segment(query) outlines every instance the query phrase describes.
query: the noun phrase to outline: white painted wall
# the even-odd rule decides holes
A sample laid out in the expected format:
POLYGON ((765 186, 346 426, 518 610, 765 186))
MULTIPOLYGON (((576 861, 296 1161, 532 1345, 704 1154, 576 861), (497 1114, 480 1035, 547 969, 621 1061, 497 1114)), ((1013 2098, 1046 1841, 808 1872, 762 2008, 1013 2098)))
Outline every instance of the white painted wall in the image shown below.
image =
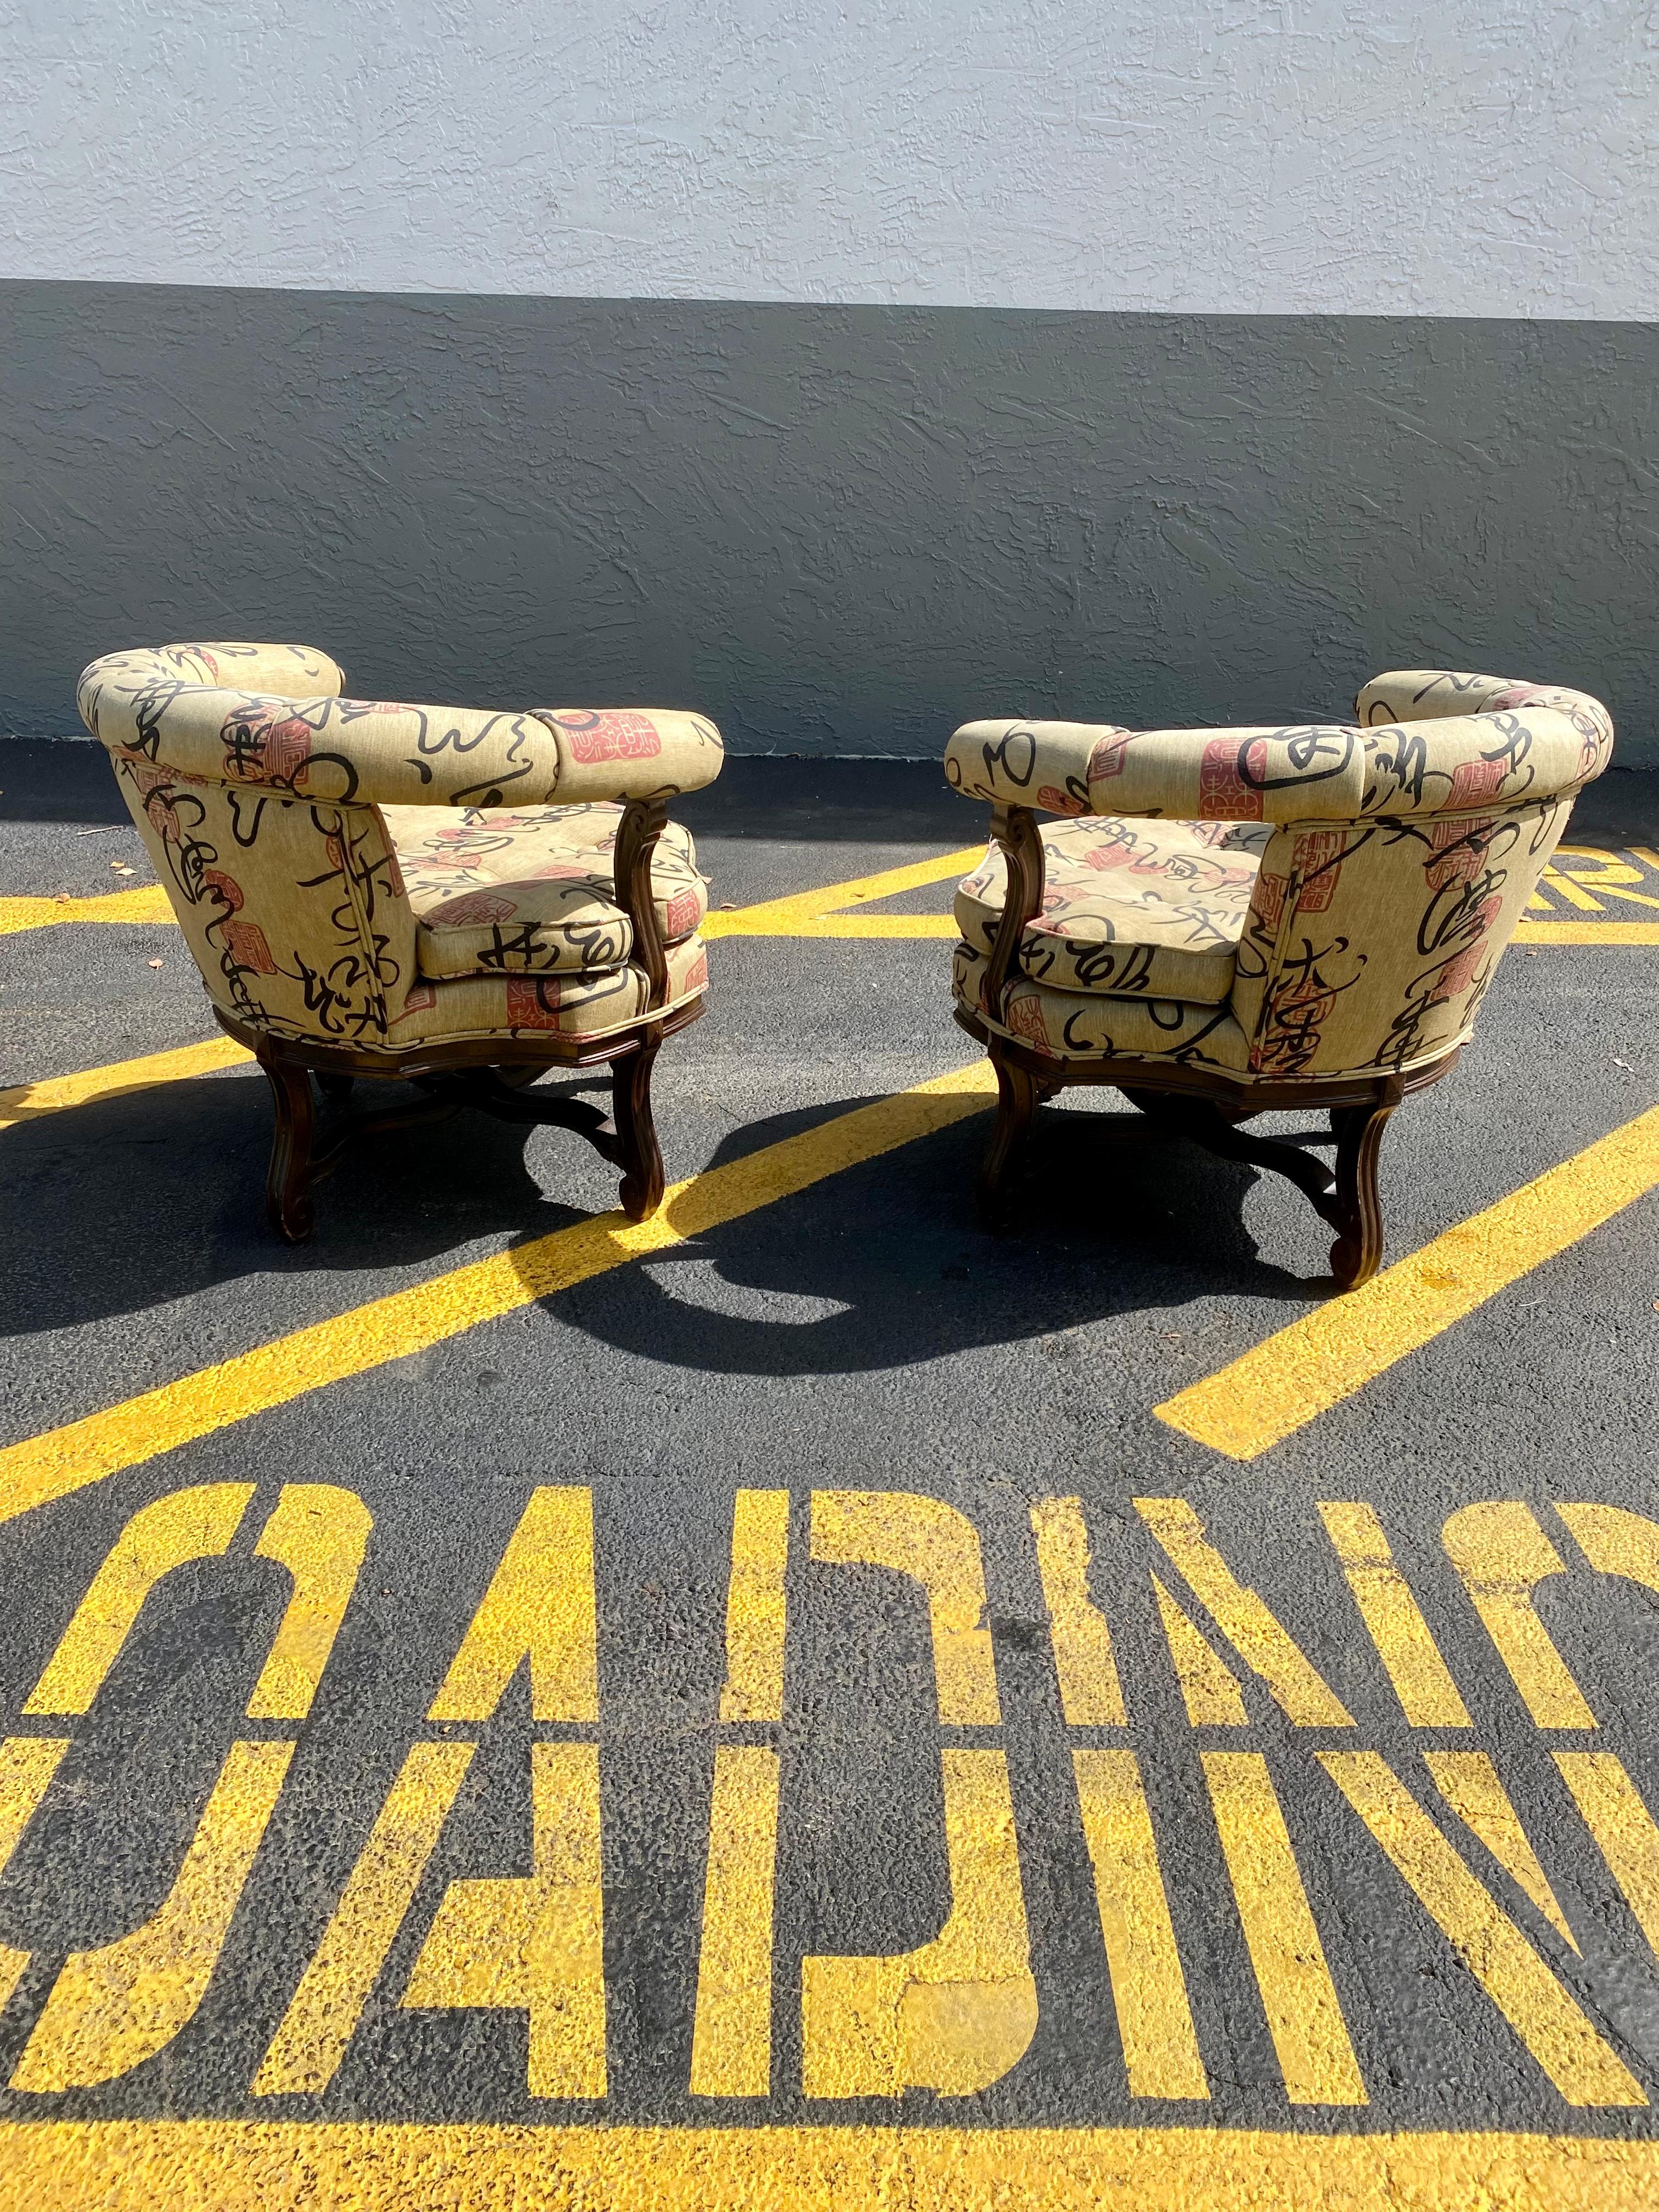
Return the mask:
POLYGON ((283 287, 1211 312, 1325 312, 1650 319, 1659 314, 1659 11, 1646 0, 11 0, 0 12, 9 114, 0 157, 7 215, 0 275, 283 287))

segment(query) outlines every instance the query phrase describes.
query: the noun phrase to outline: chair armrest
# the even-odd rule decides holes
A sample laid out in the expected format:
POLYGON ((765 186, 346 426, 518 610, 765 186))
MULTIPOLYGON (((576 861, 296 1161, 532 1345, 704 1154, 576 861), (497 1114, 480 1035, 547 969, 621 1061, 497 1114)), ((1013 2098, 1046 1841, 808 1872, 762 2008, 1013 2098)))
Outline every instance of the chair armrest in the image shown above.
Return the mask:
POLYGON ((557 709, 505 712, 341 698, 339 669, 325 657, 297 647, 177 647, 104 657, 82 676, 78 700, 85 725, 106 746, 201 780, 258 787, 320 802, 488 807, 666 798, 712 782, 724 761, 720 733, 705 717, 677 711, 557 709))
POLYGON ((968 724, 953 734, 945 755, 947 781, 968 795, 1060 814, 1280 822, 1351 818, 1358 812, 1364 786, 1364 740, 1359 729, 1342 725, 1131 732, 1115 726, 1018 721, 968 724))
POLYGON ((706 787, 716 779, 723 763, 723 742, 713 721, 693 712, 654 708, 610 710, 567 708, 532 710, 534 718, 552 734, 558 755, 557 803, 586 803, 667 798, 706 787))
POLYGON ((1045 890, 1045 862, 1038 817, 1028 807, 998 804, 993 807, 990 835, 1002 854, 1006 872, 1005 902, 981 989, 981 1003, 998 1022, 1003 1018, 1003 1001, 1008 984, 1018 975, 1018 956, 1025 927, 1042 912, 1045 890))
POLYGON ((104 655, 84 669, 77 684, 77 704, 84 723, 95 737, 99 732, 95 719, 100 702, 139 695, 153 714, 186 689, 203 687, 295 699, 337 697, 343 686, 343 672, 329 655, 307 646, 217 641, 140 648, 104 655))
POLYGON ((668 965, 652 887, 652 866, 656 846, 667 823, 667 804, 661 799, 634 799, 626 805, 614 847, 614 878, 617 900, 629 917, 633 933, 632 963, 646 970, 650 984, 647 1011, 654 1011, 665 1004, 668 986, 668 965))

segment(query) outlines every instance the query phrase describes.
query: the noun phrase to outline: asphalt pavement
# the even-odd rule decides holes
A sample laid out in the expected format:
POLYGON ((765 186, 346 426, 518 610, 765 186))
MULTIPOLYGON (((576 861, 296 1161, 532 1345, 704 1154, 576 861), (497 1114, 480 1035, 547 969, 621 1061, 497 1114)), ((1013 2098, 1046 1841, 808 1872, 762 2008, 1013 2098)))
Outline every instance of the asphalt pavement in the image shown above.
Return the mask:
MULTIPOLYGON (((881 2185, 893 2202, 1393 2202, 1367 2144, 1424 2144, 1413 2203, 1650 2203, 1659 2191, 1659 1182, 1627 1164, 1659 1094, 1658 944, 1601 926, 1659 924, 1659 777, 1611 775, 1590 795, 1538 918, 1583 926, 1509 951, 1459 1069, 1395 1117, 1381 1168, 1391 1263, 1491 1216, 1497 1286, 1464 1311, 1372 1358, 1393 1292, 1358 1310, 1354 1376, 1251 1456, 1206 1444, 1161 1410, 1331 1307, 1327 1231, 1287 1183, 1195 1151, 1107 1091, 1072 1093, 1039 1119, 1016 1234, 987 1235, 973 1207, 987 1100, 937 1088, 975 1058, 951 1018, 946 939, 769 933, 746 909, 914 866, 983 835, 982 814, 912 764, 742 761, 682 806, 722 913, 706 1018, 664 1048, 655 1100, 671 1182, 725 1175, 711 1224, 578 1267, 562 1257, 614 1200, 614 1175, 571 1134, 472 1120, 362 1146, 320 1193, 315 1241, 289 1251, 264 1225, 266 1088, 246 1063, 31 1109, 27 1089, 214 1036, 197 973, 169 924, 57 921, 0 933, 0 2202, 495 2203, 491 2130, 538 2130, 546 2202, 759 2202, 755 2130, 836 2146, 846 2199, 864 2202, 858 2144, 915 2137, 881 2185), (1628 1187, 1583 1234, 1516 1229, 1511 1194, 1615 1139, 1628 1187), (428 2198, 364 2179, 375 2123, 477 2152, 428 2198), (876 1141, 858 1109, 932 1084, 951 1112, 876 1141), (234 2162, 275 2127, 288 2179, 253 2186, 234 2162), (589 2136, 621 2165, 575 2183, 589 2136)), ((0 746, 0 899, 85 899, 151 880, 94 747, 0 746)), ((944 880, 889 895, 879 912, 943 916, 944 880)))

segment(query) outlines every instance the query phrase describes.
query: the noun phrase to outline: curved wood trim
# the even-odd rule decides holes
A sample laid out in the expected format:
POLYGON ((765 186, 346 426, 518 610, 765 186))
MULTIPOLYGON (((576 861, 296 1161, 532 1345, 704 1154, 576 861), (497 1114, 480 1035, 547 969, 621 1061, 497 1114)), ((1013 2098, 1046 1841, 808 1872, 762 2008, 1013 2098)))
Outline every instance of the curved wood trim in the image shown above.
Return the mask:
POLYGON ((267 1209, 273 1228, 290 1243, 307 1241, 314 1225, 313 1191, 358 1137, 445 1122, 469 1108, 511 1122, 570 1128, 623 1170, 619 1201, 631 1220, 643 1220, 660 1205, 665 1186, 664 1168, 652 1118, 649 1084, 663 1039, 696 1021, 703 1011, 701 994, 665 1016, 637 1022, 625 1030, 590 1040, 500 1036, 416 1047, 401 1054, 372 1054, 349 1047, 288 1039, 252 1030, 214 1009, 223 1029, 253 1054, 270 1082, 276 1122, 267 1181, 267 1209), (331 1127, 326 1145, 319 1146, 313 1076, 327 1097, 344 1102, 355 1076, 412 1081, 428 1096, 388 1110, 360 1112, 331 1127), (537 1095, 527 1087, 553 1068, 571 1072, 604 1066, 611 1068, 613 1116, 585 1102, 537 1095))
POLYGON ((1024 928, 1042 910, 1045 889, 1045 866, 1039 817, 1031 809, 1017 805, 995 805, 991 811, 991 836, 1003 854, 1006 873, 1004 904, 982 988, 983 1003, 1000 1020, 1007 987, 1018 975, 1018 953, 1024 928))
POLYGON ((666 955, 653 894, 651 872, 654 850, 668 821, 665 799, 629 801, 624 810, 614 846, 614 878, 617 900, 629 917, 633 933, 632 963, 643 969, 651 981, 647 1011, 655 1012, 666 1001, 669 979, 666 955))
POLYGON ((1388 1122, 1403 1097, 1438 1080, 1456 1063, 1461 1046, 1419 1069, 1323 1079, 1252 1079, 1168 1060, 1121 1055, 1084 1060, 1056 1060, 993 1030, 980 1016, 957 1005, 955 1019, 989 1054, 999 1083, 999 1113, 980 1179, 981 1206, 991 1226, 1005 1226, 1007 1214, 1003 1187, 1010 1162, 1029 1131, 1037 1102, 1072 1085, 1116 1086, 1136 1105, 1220 1157, 1243 1160, 1287 1177, 1338 1233, 1330 1255, 1337 1290, 1355 1290, 1376 1273, 1383 1254, 1383 1224, 1377 1178, 1379 1146, 1388 1122), (1333 1170, 1293 1146, 1237 1127, 1261 1112, 1304 1109, 1328 1110, 1337 1154, 1333 1170))
POLYGON ((957 1004, 954 1011, 956 1022, 977 1042, 989 1050, 994 1038, 997 1051, 1020 1065, 1053 1092, 1074 1085, 1135 1087, 1208 1097, 1243 1118, 1261 1112, 1353 1105, 1379 1101, 1391 1093, 1396 1100, 1428 1086, 1449 1072, 1461 1056, 1461 1044, 1432 1062, 1402 1073, 1386 1070, 1330 1078, 1254 1078, 1158 1058, 1121 1054, 1086 1060, 1059 1059, 1040 1053, 994 1030, 981 1016, 957 1004))
POLYGON ((241 1024, 216 1006, 214 1014, 223 1029, 257 1057, 289 1060, 310 1070, 396 1080, 414 1080, 422 1076, 473 1067, 525 1068, 540 1073, 557 1067, 578 1069, 607 1064, 640 1049, 653 1036, 659 1042, 700 1018, 704 1007, 701 994, 660 1016, 640 1019, 625 1029, 589 1039, 507 1035, 421 1043, 403 1050, 372 1051, 351 1046, 290 1038, 241 1024))

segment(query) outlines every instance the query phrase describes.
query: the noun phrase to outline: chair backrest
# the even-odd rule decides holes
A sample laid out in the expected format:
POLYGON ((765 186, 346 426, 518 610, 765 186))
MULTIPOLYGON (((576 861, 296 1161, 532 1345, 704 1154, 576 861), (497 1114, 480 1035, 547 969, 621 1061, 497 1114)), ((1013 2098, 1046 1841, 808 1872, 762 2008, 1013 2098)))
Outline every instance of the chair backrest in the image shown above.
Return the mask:
POLYGON ((955 732, 945 753, 946 780, 969 796, 1057 813, 1273 823, 1238 955, 1230 1008, 1249 1042, 1251 1071, 1284 1078, 1401 1071, 1439 1057, 1466 1036, 1501 953, 1564 830, 1576 792, 1607 766, 1613 732, 1606 708, 1584 693, 1446 670, 1393 672, 1373 679, 1358 696, 1355 724, 1134 732, 1113 725, 1002 720, 973 722, 955 732))
POLYGON ((77 693, 82 720, 109 752, 123 793, 216 1006, 242 1026, 368 1048, 385 1042, 416 975, 415 925, 381 805, 421 804, 478 808, 664 797, 712 781, 723 758, 718 732, 702 717, 665 710, 537 709, 514 713, 353 701, 341 696, 343 673, 327 656, 304 647, 210 643, 106 655, 83 672, 77 693))
POLYGON ((1565 828, 1576 792, 1606 767, 1613 731, 1605 707, 1586 695, 1447 671, 1393 672, 1367 684, 1355 703, 1364 758, 1361 799, 1351 820, 1334 823, 1318 811, 1281 824, 1267 847, 1237 958, 1231 1009, 1250 1042, 1250 1070, 1271 1077, 1321 1076, 1410 1068, 1438 1059, 1466 1038, 1500 957, 1565 828))

